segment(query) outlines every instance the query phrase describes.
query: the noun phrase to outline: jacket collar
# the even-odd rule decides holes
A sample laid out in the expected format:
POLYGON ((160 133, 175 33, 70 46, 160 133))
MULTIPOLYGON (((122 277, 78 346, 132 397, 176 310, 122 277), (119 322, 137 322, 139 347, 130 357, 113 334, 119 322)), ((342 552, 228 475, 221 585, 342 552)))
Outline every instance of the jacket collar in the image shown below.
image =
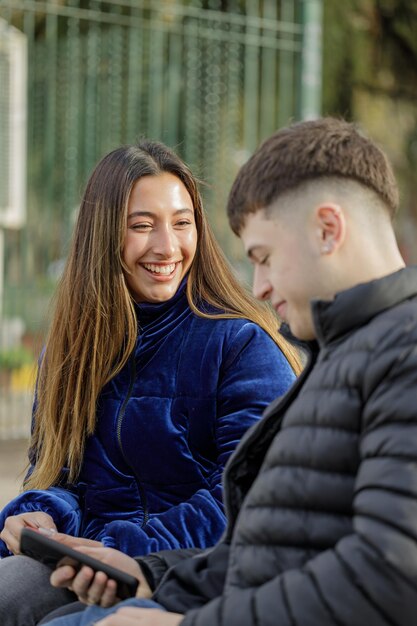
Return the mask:
POLYGON ((167 323, 170 318, 175 318, 188 308, 188 302, 186 294, 187 276, 185 276, 181 282, 174 296, 168 300, 157 303, 143 302, 134 304, 140 328, 143 328, 163 318, 167 323))
POLYGON ((333 301, 313 300, 311 305, 317 339, 320 346, 327 344, 365 324, 378 314, 396 305, 417 295, 417 266, 405 268, 379 279, 357 285, 347 290, 337 293, 333 301))
POLYGON ((348 290, 338 293, 333 301, 313 301, 312 306, 318 341, 302 342, 294 339, 285 323, 280 326, 280 334, 309 353, 308 362, 297 380, 285 394, 271 403, 266 409, 260 422, 245 434, 227 464, 223 475, 224 495, 224 502, 227 513, 228 523, 224 537, 226 541, 231 541, 235 521, 246 493, 258 474, 262 462, 274 436, 278 431, 286 411, 298 395, 316 362, 318 356, 319 344, 328 343, 340 336, 364 324, 379 313, 417 295, 417 267, 409 267, 377 280, 358 285, 348 290))

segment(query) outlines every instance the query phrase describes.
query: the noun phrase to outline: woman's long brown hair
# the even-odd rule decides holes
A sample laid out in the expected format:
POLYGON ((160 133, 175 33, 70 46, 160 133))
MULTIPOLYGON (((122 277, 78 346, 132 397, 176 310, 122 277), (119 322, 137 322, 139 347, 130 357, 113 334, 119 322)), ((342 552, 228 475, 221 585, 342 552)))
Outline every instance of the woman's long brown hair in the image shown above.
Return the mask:
POLYGON ((58 482, 63 466, 69 467, 68 481, 74 481, 80 471, 86 439, 95 430, 97 398, 104 385, 120 371, 134 348, 137 337, 137 321, 132 299, 124 278, 126 270, 122 258, 123 245, 126 231, 128 202, 133 185, 143 176, 171 172, 183 182, 193 201, 198 237, 197 250, 189 273, 187 295, 191 309, 200 316, 245 318, 257 323, 276 341, 297 374, 301 368, 298 352, 278 334, 276 317, 267 306, 258 302, 240 285, 214 237, 204 212, 196 181, 188 167, 167 147, 157 142, 143 141, 135 146, 125 146, 112 151, 99 162, 88 181, 81 205, 67 262, 55 295, 53 316, 38 374, 36 406, 31 446, 36 453, 36 464, 23 489, 44 489, 58 482), (217 315, 204 313, 198 306, 206 302, 223 311, 217 315))

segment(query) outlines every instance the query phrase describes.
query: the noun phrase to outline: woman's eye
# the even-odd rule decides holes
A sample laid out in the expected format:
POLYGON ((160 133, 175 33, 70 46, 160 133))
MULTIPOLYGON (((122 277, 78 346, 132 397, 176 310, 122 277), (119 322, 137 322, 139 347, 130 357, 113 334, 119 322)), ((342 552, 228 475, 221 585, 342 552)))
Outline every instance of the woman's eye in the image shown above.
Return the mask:
POLYGON ((269 259, 269 255, 266 255, 266 256, 260 259, 259 261, 259 265, 266 265, 269 259))
POLYGON ((181 227, 185 227, 191 224, 192 223, 188 220, 181 220, 177 222, 176 221, 176 226, 181 227))
POLYGON ((152 229, 152 225, 148 223, 137 223, 139 224, 134 224, 130 227, 134 230, 141 231, 145 231, 150 229, 151 227, 152 229))

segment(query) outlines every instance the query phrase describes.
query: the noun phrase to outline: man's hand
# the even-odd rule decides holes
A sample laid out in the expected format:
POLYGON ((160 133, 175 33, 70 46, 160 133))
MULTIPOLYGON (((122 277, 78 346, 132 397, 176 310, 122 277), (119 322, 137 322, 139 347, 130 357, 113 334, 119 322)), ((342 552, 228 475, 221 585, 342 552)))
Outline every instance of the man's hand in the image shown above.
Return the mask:
POLYGON ((177 613, 171 613, 157 609, 143 608, 126 607, 120 609, 115 613, 95 623, 95 626, 178 626, 182 620, 184 616, 177 613))
POLYGON ((81 537, 77 537, 69 535, 62 533, 56 533, 52 532, 51 537, 55 540, 72 548, 85 547, 102 547, 102 543, 99 541, 89 539, 81 537))
POLYGON ((0 534, 0 538, 4 541, 9 550, 14 554, 20 554, 20 537, 22 529, 26 527, 35 529, 44 528, 49 530, 52 532, 56 532, 56 526, 51 516, 48 514, 41 511, 35 511, 7 517, 3 529, 0 534))
MULTIPOLYGON (((52 585, 56 587, 66 587, 72 590, 83 603, 90 604, 97 604, 103 607, 109 607, 119 601, 116 594, 116 582, 110 579, 102 572, 94 572, 90 567, 84 566, 77 572, 74 568, 68 565, 63 565, 53 572, 50 579, 52 585)), ((114 567, 132 575, 139 581, 139 585, 136 597, 145 598, 150 598, 152 593, 138 563, 132 558, 117 550, 110 548, 81 546, 74 543, 73 547, 78 550, 114 567)))

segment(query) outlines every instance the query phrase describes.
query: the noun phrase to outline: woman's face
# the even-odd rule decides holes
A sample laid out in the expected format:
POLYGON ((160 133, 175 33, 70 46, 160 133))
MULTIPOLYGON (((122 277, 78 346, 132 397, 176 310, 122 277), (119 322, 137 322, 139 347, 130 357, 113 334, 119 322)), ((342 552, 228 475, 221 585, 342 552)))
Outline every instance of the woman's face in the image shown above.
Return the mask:
POLYGON ((192 199, 182 181, 172 174, 165 172, 159 175, 145 176, 139 179, 133 186, 128 205, 127 226, 122 256, 129 273, 125 273, 126 282, 136 302, 162 302, 170 299, 176 292, 180 283, 190 267, 196 251, 197 235, 192 199))

